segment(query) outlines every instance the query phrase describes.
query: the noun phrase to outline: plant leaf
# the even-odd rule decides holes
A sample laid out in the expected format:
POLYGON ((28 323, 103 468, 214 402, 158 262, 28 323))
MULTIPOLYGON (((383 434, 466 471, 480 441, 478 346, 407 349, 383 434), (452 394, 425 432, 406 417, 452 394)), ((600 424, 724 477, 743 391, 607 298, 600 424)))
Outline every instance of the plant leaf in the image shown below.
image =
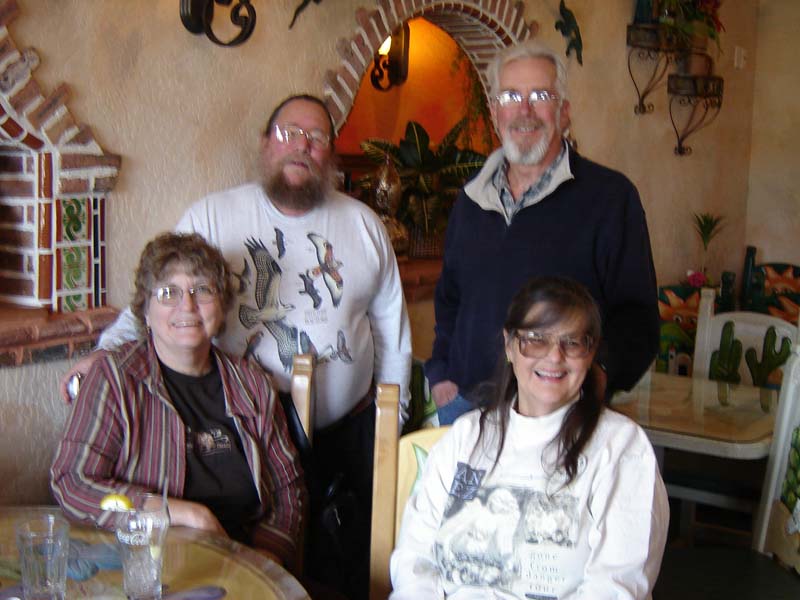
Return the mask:
POLYGON ((721 231, 722 227, 723 216, 716 216, 710 213, 694 213, 693 215, 695 222, 695 229, 700 237, 706 251, 712 239, 721 231))
POLYGON ((361 142, 360 145, 362 150, 367 157, 375 163, 382 164, 388 154, 396 165, 400 165, 399 148, 389 141, 375 138, 371 138, 361 142))
POLYGON ((456 148, 456 143, 467 122, 466 116, 464 117, 453 126, 449 132, 445 134, 438 146, 437 151, 437 155, 442 156, 446 155, 451 150, 456 148))
POLYGON ((414 166, 418 167, 423 164, 425 155, 429 150, 430 139, 428 134, 424 128, 418 122, 411 121, 407 124, 405 138, 399 143, 401 159, 406 166, 414 166))

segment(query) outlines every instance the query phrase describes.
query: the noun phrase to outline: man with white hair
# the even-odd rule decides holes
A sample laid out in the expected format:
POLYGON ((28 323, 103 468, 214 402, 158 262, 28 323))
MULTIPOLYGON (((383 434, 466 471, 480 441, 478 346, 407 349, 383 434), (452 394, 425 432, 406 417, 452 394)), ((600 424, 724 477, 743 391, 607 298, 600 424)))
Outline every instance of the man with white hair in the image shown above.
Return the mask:
MULTIPOLYGON (((630 388, 649 366, 657 352, 659 335, 656 281, 645 215, 636 188, 625 176, 581 157, 563 138, 571 120, 564 65, 559 55, 536 41, 529 41, 501 50, 489 66, 490 109, 502 146, 489 157, 481 170, 461 191, 448 221, 443 268, 435 296, 436 328, 432 356, 424 367, 443 425, 475 406, 466 396, 480 383, 490 378, 501 350, 503 316, 513 294, 532 276, 558 275, 570 277, 586 285, 601 307, 604 329, 594 375, 607 392, 630 388)), ((562 376, 559 364, 552 364, 547 372, 532 372, 546 384, 546 378, 562 376)))

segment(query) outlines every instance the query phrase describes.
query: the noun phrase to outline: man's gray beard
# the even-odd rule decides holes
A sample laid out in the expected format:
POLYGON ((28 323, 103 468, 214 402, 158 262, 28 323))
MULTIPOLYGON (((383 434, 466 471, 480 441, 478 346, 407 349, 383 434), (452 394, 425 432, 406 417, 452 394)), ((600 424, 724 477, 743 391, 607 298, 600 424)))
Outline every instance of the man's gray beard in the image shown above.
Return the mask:
POLYGON ((526 151, 522 151, 511 139, 509 136, 502 140, 502 145, 506 159, 513 164, 518 164, 527 166, 538 165, 543 161, 548 151, 553 137, 561 138, 562 132, 558 124, 560 119, 561 111, 560 107, 555 116, 556 124, 551 125, 552 129, 548 127, 543 136, 539 141, 526 151))
POLYGON ((269 175, 265 175, 262 185, 267 196, 277 205, 301 211, 308 211, 323 203, 329 187, 326 176, 314 173, 304 182, 298 185, 293 185, 288 182, 282 168, 269 175))
POLYGON ((502 144, 505 156, 508 161, 513 164, 519 164, 528 166, 540 164, 544 158, 549 148, 551 138, 547 137, 540 140, 529 149, 524 152, 509 138, 504 139, 502 144))

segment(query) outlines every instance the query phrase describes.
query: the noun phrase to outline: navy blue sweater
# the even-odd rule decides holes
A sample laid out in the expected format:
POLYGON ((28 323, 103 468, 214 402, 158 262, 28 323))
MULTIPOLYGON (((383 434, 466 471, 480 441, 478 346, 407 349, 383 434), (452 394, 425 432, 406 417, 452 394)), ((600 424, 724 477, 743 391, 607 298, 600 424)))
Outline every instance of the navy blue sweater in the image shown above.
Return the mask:
POLYGON ((483 209, 461 190, 448 222, 443 269, 435 295, 436 335, 431 358, 424 367, 431 386, 448 379, 456 383, 463 396, 476 384, 490 378, 502 353, 502 324, 512 297, 531 276, 557 275, 570 277, 584 284, 600 306, 603 323, 603 338, 600 353, 607 371, 609 390, 630 388, 646 370, 657 353, 659 334, 656 280, 644 211, 635 187, 624 175, 592 162, 570 151, 570 168, 574 176, 541 201, 518 211, 509 226, 500 212, 483 209))

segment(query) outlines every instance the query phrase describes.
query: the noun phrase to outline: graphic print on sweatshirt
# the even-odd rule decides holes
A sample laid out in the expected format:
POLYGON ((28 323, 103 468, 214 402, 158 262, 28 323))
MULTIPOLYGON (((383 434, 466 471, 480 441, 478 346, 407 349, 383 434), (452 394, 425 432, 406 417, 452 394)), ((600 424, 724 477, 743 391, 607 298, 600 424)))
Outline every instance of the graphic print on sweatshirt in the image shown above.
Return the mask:
MULTIPOLYGON (((320 350, 302 324, 328 323, 327 309, 337 310, 344 294, 344 280, 339 270, 343 263, 335 259, 333 246, 321 235, 311 232, 306 236, 311 245, 309 249, 316 260, 308 265, 299 274, 301 283, 298 287, 298 298, 312 303, 309 309, 282 300, 281 289, 291 282, 283 282, 284 270, 263 241, 250 238, 244 242, 252 263, 252 268, 245 258, 241 273, 234 274, 239 283, 238 291, 240 299, 238 317, 241 324, 253 333, 248 335, 244 356, 257 361, 265 370, 269 371, 259 352, 265 331, 274 339, 280 363, 286 372, 290 372, 294 354, 313 354, 318 364, 337 359, 348 364, 353 362, 345 334, 340 328, 336 332, 336 339, 324 340, 320 350), (323 280, 331 300, 326 300, 316 286, 316 280, 323 280)), ((275 239, 272 243, 279 258, 285 257, 290 242, 279 228, 275 228, 275 239)))
POLYGON ((578 539, 579 521, 577 499, 563 490, 551 495, 531 487, 500 482, 481 486, 486 471, 474 469, 465 463, 458 463, 434 549, 435 559, 448 595, 463 586, 490 587, 514 597, 544 600, 556 599, 566 578, 563 570, 571 563, 570 555, 578 539))

